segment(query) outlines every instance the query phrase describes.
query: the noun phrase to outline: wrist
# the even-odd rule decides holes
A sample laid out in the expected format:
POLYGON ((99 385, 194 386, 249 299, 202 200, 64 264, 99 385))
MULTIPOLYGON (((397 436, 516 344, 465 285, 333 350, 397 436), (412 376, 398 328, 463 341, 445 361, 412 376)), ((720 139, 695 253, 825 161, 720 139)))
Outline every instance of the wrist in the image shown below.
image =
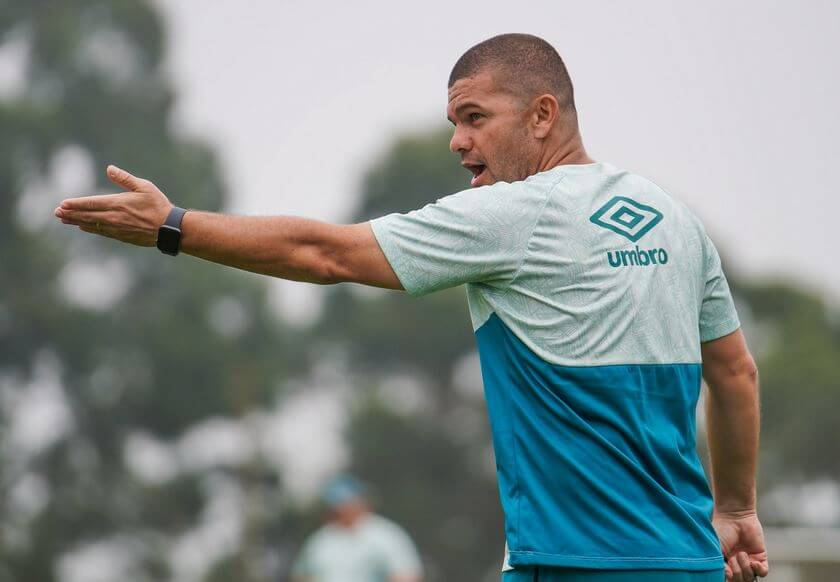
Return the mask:
POLYGON ((196 221, 200 221, 199 214, 203 213, 202 211, 190 209, 184 216, 181 223, 181 231, 180 250, 184 253, 193 254, 189 251, 195 251, 197 247, 197 231, 200 231, 200 226, 196 221))
POLYGON ((172 205, 163 223, 159 228, 156 241, 156 247, 165 254, 175 256, 181 251, 181 231, 182 221, 188 210, 172 205))
POLYGON ((734 519, 738 519, 757 515, 757 511, 755 506, 741 506, 737 507, 731 506, 721 506, 715 505, 714 510, 714 517, 722 517, 734 519))
POLYGON ((723 483, 719 478, 713 485, 714 508, 716 513, 731 515, 756 513, 756 486, 755 479, 745 475, 740 478, 732 471, 725 471, 732 477, 723 483))

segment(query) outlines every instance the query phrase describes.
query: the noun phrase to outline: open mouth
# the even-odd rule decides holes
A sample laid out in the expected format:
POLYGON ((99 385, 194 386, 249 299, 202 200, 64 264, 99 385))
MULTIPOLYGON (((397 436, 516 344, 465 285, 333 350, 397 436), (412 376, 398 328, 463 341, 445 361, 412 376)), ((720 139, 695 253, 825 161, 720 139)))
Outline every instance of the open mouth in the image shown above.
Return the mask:
POLYGON ((470 171, 473 175, 471 182, 471 186, 476 186, 486 170, 486 165, 480 164, 471 164, 466 163, 461 164, 470 171))

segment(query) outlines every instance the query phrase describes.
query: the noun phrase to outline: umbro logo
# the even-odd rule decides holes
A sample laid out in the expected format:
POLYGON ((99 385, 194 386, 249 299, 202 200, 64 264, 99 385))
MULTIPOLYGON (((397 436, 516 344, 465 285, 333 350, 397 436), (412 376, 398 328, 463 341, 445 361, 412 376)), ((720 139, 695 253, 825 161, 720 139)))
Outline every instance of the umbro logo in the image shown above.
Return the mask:
POLYGON ((612 231, 626 238, 635 243, 657 225, 663 218, 662 213, 650 206, 641 204, 629 198, 621 196, 615 196, 593 214, 589 219, 592 223, 612 231))

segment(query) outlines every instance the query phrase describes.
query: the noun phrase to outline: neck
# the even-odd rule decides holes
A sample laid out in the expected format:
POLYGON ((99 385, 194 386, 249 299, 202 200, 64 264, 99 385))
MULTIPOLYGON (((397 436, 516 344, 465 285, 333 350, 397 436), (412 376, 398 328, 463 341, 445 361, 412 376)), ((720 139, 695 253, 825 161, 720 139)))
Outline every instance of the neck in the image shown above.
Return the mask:
POLYGON ((537 168, 536 172, 541 172, 549 170, 557 166, 575 164, 583 164, 594 163, 595 160, 589 157, 583 145, 580 134, 576 132, 575 134, 564 139, 558 141, 559 143, 553 144, 545 149, 538 162, 537 168))

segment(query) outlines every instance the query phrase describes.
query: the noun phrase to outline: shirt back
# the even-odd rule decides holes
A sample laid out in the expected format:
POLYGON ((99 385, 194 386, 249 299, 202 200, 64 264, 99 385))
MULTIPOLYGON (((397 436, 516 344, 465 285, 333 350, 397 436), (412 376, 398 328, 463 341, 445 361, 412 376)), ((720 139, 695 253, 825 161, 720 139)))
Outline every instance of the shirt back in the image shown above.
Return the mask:
POLYGON ((557 167, 515 183, 500 183, 457 193, 410 213, 389 215, 370 222, 378 241, 405 289, 414 296, 466 282, 470 311, 477 340, 494 444, 510 564, 616 569, 639 568, 706 570, 723 568, 719 542, 711 525, 712 499, 695 446, 695 410, 701 384, 700 343, 735 332, 739 324, 717 252, 695 215, 650 180, 603 163, 557 167))

